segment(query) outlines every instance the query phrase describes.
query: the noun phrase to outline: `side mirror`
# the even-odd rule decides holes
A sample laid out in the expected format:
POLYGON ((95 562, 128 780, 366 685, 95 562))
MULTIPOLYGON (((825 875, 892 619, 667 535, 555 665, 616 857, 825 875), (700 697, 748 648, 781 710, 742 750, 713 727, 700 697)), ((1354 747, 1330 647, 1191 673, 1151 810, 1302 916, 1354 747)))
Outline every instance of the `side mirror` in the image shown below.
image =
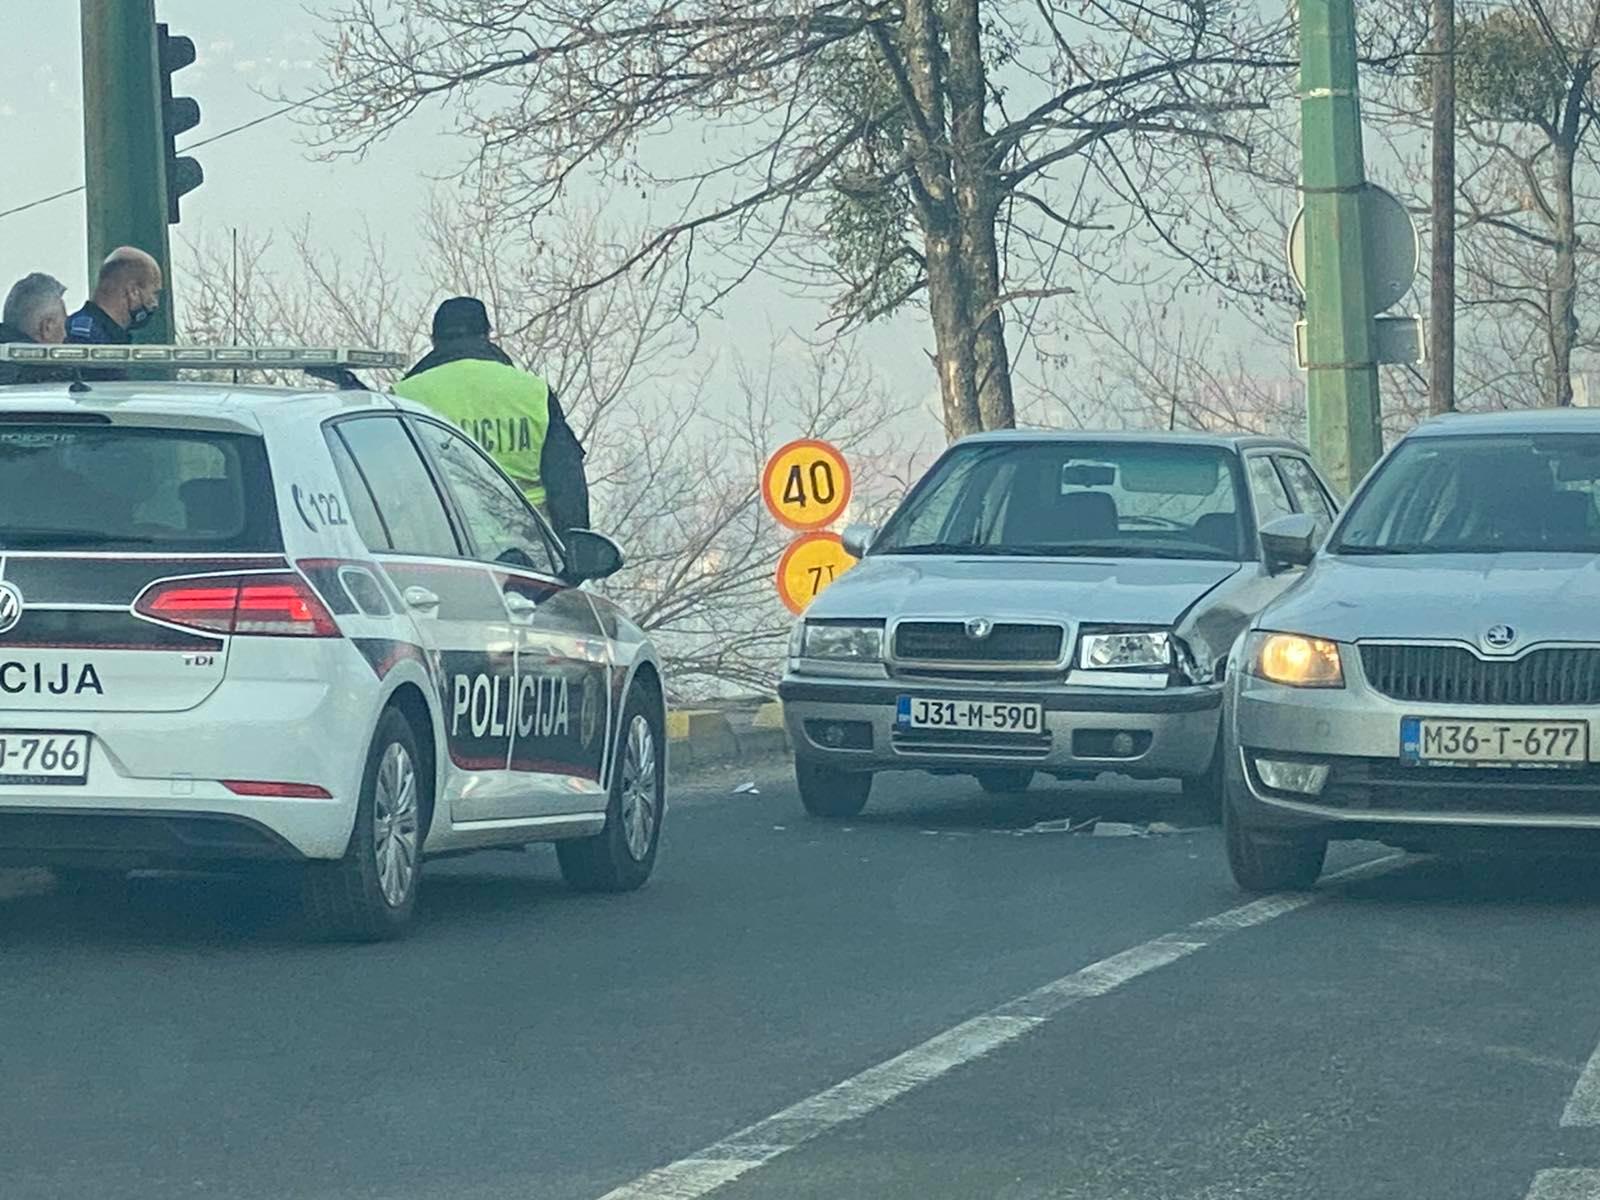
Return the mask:
POLYGON ((607 578, 621 569, 625 560, 621 548, 609 537, 588 529, 573 529, 566 532, 564 542, 566 553, 566 576, 571 583, 578 584, 587 581, 607 578))
POLYGON ((876 531, 872 526, 861 523, 846 526, 841 538, 843 547, 848 554, 857 559, 863 558, 871 547, 876 531))
POLYGON ((1308 514, 1297 513, 1276 517, 1261 527, 1259 532, 1267 567, 1272 572, 1308 565, 1314 557, 1320 540, 1320 529, 1317 521, 1308 514))

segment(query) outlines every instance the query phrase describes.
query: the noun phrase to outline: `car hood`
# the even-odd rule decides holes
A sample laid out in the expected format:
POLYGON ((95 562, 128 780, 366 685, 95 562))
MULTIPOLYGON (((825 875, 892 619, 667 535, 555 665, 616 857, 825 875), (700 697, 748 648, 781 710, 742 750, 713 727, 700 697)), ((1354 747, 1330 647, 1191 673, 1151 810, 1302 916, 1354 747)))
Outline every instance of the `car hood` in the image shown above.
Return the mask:
POLYGON ((828 619, 962 619, 976 616, 1002 620, 1032 619, 1172 625, 1196 601, 1241 569, 1238 563, 1185 560, 1128 560, 879 555, 867 557, 827 588, 807 611, 807 616, 828 619))
POLYGON ((1302 581, 1261 614, 1257 626, 1345 641, 1379 638, 1430 640, 1459 639, 1477 644, 1492 625, 1511 625, 1518 647, 1545 640, 1594 639, 1600 602, 1600 558, 1578 554, 1529 553, 1488 555, 1411 555, 1382 557, 1320 556, 1302 581))

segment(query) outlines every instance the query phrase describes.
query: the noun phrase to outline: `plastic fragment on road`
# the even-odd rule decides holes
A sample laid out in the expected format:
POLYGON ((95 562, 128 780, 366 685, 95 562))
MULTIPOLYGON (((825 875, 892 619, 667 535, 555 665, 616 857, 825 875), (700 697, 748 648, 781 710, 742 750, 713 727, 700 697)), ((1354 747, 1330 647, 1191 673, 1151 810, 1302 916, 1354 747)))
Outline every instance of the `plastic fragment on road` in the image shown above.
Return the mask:
POLYGON ((752 781, 747 781, 736 786, 733 790, 732 794, 741 795, 760 795, 759 787, 752 781))

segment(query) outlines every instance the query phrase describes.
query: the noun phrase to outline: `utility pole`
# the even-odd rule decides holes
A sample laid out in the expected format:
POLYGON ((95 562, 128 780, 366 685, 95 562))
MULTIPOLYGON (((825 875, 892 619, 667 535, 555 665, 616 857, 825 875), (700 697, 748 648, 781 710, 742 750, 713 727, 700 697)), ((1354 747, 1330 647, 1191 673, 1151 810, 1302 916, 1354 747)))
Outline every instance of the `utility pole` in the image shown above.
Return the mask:
POLYGON ((1305 233, 1308 402, 1311 449, 1321 466, 1340 488, 1351 490, 1382 453, 1374 327, 1375 307, 1366 271, 1365 182, 1357 78, 1353 0, 1302 0, 1300 7, 1301 58, 1302 182, 1305 233))
POLYGON ((1429 410, 1435 414, 1454 411, 1455 339, 1455 9, 1454 0, 1432 0, 1432 210, 1429 410))
POLYGON ((91 284, 104 257, 120 245, 133 245, 153 255, 161 265, 168 291, 159 311, 139 336, 139 341, 172 342, 173 315, 161 77, 153 0, 81 0, 88 259, 91 284))

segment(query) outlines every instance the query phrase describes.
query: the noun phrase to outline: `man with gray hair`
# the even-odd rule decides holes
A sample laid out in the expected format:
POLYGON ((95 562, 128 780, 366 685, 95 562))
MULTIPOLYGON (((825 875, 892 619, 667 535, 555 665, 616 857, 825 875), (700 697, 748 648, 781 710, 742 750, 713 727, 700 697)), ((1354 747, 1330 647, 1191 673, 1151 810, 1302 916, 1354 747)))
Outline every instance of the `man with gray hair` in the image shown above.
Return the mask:
MULTIPOLYGON (((65 340, 67 315, 64 300, 65 286, 49 274, 35 272, 18 281, 6 296, 0 322, 0 345, 11 343, 59 344, 65 340)), ((0 362, 0 385, 28 382, 45 382, 71 378, 62 369, 25 367, 11 362, 0 362)))
POLYGON ((58 344, 65 341, 67 316, 64 301, 65 287, 60 281, 45 273, 35 272, 18 281, 11 289, 4 302, 3 322, 0 326, 0 342, 32 342, 46 344, 58 344))

